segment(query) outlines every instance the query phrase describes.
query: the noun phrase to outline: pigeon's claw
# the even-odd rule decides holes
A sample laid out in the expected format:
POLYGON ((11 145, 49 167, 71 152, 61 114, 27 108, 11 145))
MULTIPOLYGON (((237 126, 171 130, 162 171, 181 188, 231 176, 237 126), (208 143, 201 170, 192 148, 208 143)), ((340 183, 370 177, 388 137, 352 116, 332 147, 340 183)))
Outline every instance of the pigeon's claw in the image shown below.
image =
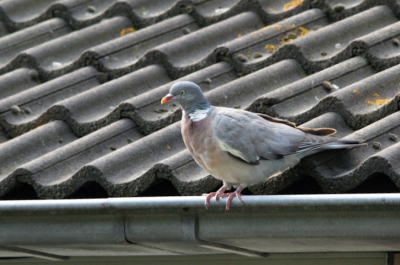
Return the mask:
POLYGON ((210 199, 215 196, 216 196, 217 192, 212 192, 208 194, 202 194, 206 196, 205 201, 205 207, 207 210, 210 203, 210 199))
POLYGON ((215 192, 211 192, 210 194, 204 194, 206 197, 205 202, 205 206, 207 209, 210 203, 210 199, 213 197, 215 197, 218 202, 219 198, 223 198, 227 197, 226 207, 226 211, 229 211, 231 202, 235 196, 236 197, 237 197, 239 201, 243 204, 243 202, 241 196, 241 191, 244 189, 242 188, 244 187, 240 186, 233 192, 225 193, 225 191, 229 188, 222 186, 219 190, 215 192))
POLYGON ((241 191, 244 189, 240 186, 233 192, 229 193, 225 193, 223 197, 227 197, 226 207, 226 211, 229 211, 231 202, 235 196, 236 197, 237 197, 240 202, 240 203, 244 204, 243 203, 241 196, 241 191))
POLYGON ((225 197, 222 195, 226 194, 223 192, 225 192, 227 188, 224 186, 222 186, 218 191, 209 193, 210 194, 202 194, 206 196, 205 201, 205 206, 207 209, 210 203, 210 199, 215 196, 217 201, 220 197, 225 197))

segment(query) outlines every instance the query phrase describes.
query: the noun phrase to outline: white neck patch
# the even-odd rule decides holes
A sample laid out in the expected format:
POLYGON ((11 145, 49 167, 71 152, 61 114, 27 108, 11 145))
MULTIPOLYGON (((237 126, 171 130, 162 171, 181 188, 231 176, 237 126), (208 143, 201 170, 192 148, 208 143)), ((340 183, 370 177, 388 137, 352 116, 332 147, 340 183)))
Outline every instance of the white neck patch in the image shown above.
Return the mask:
POLYGON ((189 114, 190 119, 194 122, 197 122, 207 117, 208 111, 209 113, 209 108, 205 109, 196 109, 194 113, 189 114))

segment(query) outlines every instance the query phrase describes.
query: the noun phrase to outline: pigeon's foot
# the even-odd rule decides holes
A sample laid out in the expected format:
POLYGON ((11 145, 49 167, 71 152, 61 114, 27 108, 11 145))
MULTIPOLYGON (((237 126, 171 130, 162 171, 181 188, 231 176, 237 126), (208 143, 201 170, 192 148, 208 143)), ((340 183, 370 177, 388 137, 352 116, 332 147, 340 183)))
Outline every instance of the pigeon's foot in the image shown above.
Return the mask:
POLYGON ((241 192, 243 189, 243 187, 239 186, 234 192, 226 193, 223 194, 218 197, 227 197, 226 207, 226 211, 229 211, 231 202, 235 196, 236 197, 237 197, 239 201, 243 204, 243 202, 241 198, 241 192))
POLYGON ((229 188, 222 186, 218 191, 210 193, 211 194, 205 194, 206 196, 205 202, 205 206, 207 209, 210 203, 210 199, 213 197, 215 197, 218 202, 219 198, 223 198, 227 197, 226 207, 226 211, 228 211, 230 208, 231 201, 232 201, 234 197, 237 197, 239 201, 243 204, 243 202, 241 196, 241 191, 244 189, 242 188, 244 187, 240 186, 233 192, 225 193, 225 191, 229 188))
POLYGON ((210 199, 215 196, 217 201, 221 196, 222 198, 222 196, 227 189, 227 187, 223 186, 218 190, 219 191, 208 193, 210 194, 204 194, 206 197, 205 202, 205 206, 207 209, 210 203, 210 199))

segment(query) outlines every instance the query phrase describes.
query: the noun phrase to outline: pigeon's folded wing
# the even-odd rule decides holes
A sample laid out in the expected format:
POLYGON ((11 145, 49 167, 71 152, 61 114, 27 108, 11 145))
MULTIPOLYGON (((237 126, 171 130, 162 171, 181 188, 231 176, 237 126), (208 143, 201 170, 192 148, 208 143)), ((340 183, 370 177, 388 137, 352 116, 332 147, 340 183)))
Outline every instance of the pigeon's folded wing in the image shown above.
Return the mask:
POLYGON ((216 138, 220 144, 220 148, 234 156, 239 158, 250 164, 256 164, 261 159, 279 159, 284 156, 296 153, 310 144, 316 144, 312 139, 307 140, 306 133, 296 128, 277 122, 273 122, 262 118, 256 114, 238 110, 219 108, 212 122, 213 130, 216 138))

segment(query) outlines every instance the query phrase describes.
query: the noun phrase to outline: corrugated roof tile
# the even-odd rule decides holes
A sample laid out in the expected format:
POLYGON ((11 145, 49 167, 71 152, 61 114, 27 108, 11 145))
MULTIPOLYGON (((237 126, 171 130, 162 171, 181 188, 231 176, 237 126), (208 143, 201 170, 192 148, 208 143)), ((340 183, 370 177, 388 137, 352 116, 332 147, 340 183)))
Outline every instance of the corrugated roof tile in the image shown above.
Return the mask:
POLYGON ((8 23, 15 23, 14 28, 20 28, 30 26, 42 21, 51 17, 51 11, 50 7, 55 3, 51 0, 31 1, 33 0, 22 0, 17 4, 12 0, 5 0, 0 3, 0 8, 2 15, 3 19, 7 20, 8 23), (25 8, 21 8, 22 5, 25 8))
POLYGON ((30 185, 40 198, 71 198, 93 183, 110 196, 140 196, 164 181, 170 182, 174 194, 197 195, 214 190, 221 184, 199 167, 190 156, 181 139, 179 122, 181 113, 177 105, 160 106, 159 100, 176 80, 188 80, 198 83, 212 104, 250 110, 288 119, 304 126, 336 128, 338 137, 365 140, 369 145, 353 149, 324 152, 304 159, 299 165, 248 189, 254 194, 274 194, 299 184, 305 175, 319 185, 318 192, 346 192, 354 190, 370 178, 385 176, 400 188, 399 165, 399 91, 398 87, 399 5, 393 2, 349 1, 265 1, 227 0, 212 1, 92 1, 74 0, 42 1, 24 0, 24 9, 20 8, 21 1, 1 1, 0 50, 4 51, 0 69, 0 159, 5 162, 0 166, 0 196, 5 197, 18 191, 18 187, 30 185))
MULTIPOLYGON (((283 36, 272 42, 267 41, 255 46, 251 51, 251 60, 243 60, 237 55, 232 56, 239 68, 247 69, 251 67, 260 68, 280 60, 288 58, 297 59, 307 72, 313 72, 320 71, 334 64, 363 53, 357 46, 357 38, 361 37, 381 28, 392 24, 398 21, 391 9, 385 6, 377 6, 358 14, 334 23, 326 25, 326 19, 320 16, 323 14, 318 10, 310 10, 291 18, 294 24, 283 27, 286 34, 288 26, 293 28, 292 31, 283 36), (259 53, 264 56, 254 58, 254 52, 259 53), (310 20, 309 24, 303 25, 304 21, 310 20), (255 66, 250 65, 254 62, 255 66), (294 22, 297 20, 301 22, 294 22)), ((283 30, 279 23, 271 26, 273 29, 268 28, 272 36, 283 30)), ((265 38, 264 34, 260 33, 254 36, 255 37, 265 38)), ((250 70, 243 70, 247 73, 250 70)))
POLYGON ((313 156, 309 160, 316 167, 312 169, 311 173, 318 181, 325 191, 332 193, 344 192, 357 186, 375 173, 383 173, 391 178, 394 183, 399 187, 399 179, 400 173, 398 165, 398 160, 400 153, 399 145, 397 139, 400 132, 399 121, 400 113, 396 112, 370 125, 363 128, 346 138, 359 139, 369 142, 367 146, 360 147, 359 149, 352 149, 348 151, 341 151, 344 155, 336 157, 330 157, 330 159, 321 163, 321 157, 313 156))
POLYGON ((54 18, 43 22, 39 24, 27 28, 8 35, 0 39, 0 48, 1 52, 0 59, 1 59, 0 72, 3 73, 9 71, 11 67, 18 67, 19 65, 24 63, 19 62, 20 59, 16 59, 17 55, 21 53, 25 50, 36 46, 65 35, 73 31, 68 24, 62 19, 58 18, 54 18))
POLYGON ((265 26, 260 18, 254 12, 245 12, 212 25, 196 31, 196 34, 191 34, 159 46, 155 48, 155 57, 172 70, 168 70, 172 76, 177 78, 210 65, 217 62, 217 57, 214 51, 216 47, 235 38, 239 38, 243 35, 245 35, 265 26))
POLYGON ((10 137, 14 137, 55 119, 63 120, 68 115, 66 110, 61 108, 53 104, 59 101, 82 92, 98 85, 99 85, 95 68, 87 67, 66 75, 15 94, 4 99, 0 100, 0 123, 10 137))
POLYGON ((105 171, 99 171, 96 166, 90 164, 97 159, 108 155, 117 156, 117 150, 129 145, 131 142, 135 142, 142 138, 142 135, 136 130, 135 125, 130 119, 122 119, 94 132, 52 152, 31 161, 23 165, 24 174, 19 175, 16 173, 19 182, 26 182, 33 186, 39 197, 46 198, 64 198, 70 195, 89 181, 95 181, 106 188, 109 193, 113 191, 110 187, 111 178, 103 175, 105 171))
POLYGON ((184 35, 189 34, 199 29, 199 26, 191 16, 183 14, 171 18, 156 24, 134 32, 124 37, 103 43, 91 49, 94 54, 92 60, 100 67, 99 69, 103 71, 110 72, 114 76, 124 74, 135 70, 148 64, 153 62, 152 54, 151 50, 156 47, 161 43, 169 42, 184 35))
POLYGON ((61 121, 54 121, 48 123, 25 134, 1 144, 0 153, 1 160, 2 162, 0 170, 0 193, 2 197, 4 195, 19 184, 16 176, 27 174, 24 165, 60 147, 62 147, 78 139, 69 128, 67 124, 61 121))

